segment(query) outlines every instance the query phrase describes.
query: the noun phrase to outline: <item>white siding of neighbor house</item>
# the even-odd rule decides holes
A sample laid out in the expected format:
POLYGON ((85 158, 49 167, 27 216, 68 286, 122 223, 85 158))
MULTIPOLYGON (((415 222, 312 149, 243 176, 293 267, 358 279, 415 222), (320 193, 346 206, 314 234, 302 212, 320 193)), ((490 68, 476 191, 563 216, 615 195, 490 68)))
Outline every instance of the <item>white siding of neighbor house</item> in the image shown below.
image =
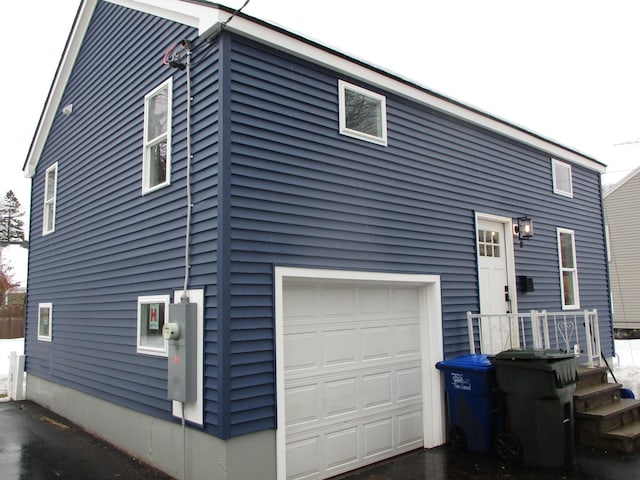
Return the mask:
POLYGON ((606 219, 608 227, 609 239, 609 265, 613 307, 613 318, 614 328, 640 329, 640 208, 640 170, 636 170, 607 193, 604 199, 606 219))

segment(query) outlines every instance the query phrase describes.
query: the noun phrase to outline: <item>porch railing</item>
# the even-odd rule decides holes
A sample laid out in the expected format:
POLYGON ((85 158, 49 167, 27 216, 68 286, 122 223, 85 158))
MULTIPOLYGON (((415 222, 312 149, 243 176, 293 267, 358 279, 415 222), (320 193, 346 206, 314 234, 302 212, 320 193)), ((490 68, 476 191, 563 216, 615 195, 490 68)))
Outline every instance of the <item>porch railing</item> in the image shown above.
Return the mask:
POLYGON ((575 354, 580 359, 579 363, 585 363, 591 366, 602 365, 598 316, 596 309, 577 312, 552 312, 532 310, 526 313, 492 314, 486 315, 467 312, 470 352, 475 354, 478 347, 482 353, 495 354, 510 348, 522 348, 553 349, 575 354))

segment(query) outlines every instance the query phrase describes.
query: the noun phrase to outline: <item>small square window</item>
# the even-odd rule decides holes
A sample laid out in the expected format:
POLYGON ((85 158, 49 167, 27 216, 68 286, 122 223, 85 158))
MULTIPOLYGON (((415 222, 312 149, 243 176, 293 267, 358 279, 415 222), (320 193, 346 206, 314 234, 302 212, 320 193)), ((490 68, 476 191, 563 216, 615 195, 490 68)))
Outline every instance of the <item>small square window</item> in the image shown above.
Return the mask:
POLYGON ((52 341, 52 303, 40 303, 38 307, 38 340, 50 342, 52 341))
POLYGON ((171 142, 172 89, 172 79, 168 80, 145 96, 144 137, 143 171, 142 190, 143 194, 170 184, 171 142))
POLYGON ((345 135, 387 146, 386 108, 386 101, 385 97, 357 86, 339 80, 339 107, 340 133, 345 135))
POLYGON ((138 298, 137 339, 137 352, 146 354, 163 356, 167 356, 167 343, 162 336, 162 329, 168 314, 168 306, 170 299, 169 295, 161 295, 159 296, 142 296, 138 298))
POLYGON ((47 168, 45 175, 44 208, 43 206, 43 235, 49 234, 55 231, 56 202, 57 196, 57 177, 58 163, 56 163, 47 168))
POLYGON ((571 165, 552 158, 553 192, 557 194, 569 197, 573 197, 572 182, 572 172, 571 165))

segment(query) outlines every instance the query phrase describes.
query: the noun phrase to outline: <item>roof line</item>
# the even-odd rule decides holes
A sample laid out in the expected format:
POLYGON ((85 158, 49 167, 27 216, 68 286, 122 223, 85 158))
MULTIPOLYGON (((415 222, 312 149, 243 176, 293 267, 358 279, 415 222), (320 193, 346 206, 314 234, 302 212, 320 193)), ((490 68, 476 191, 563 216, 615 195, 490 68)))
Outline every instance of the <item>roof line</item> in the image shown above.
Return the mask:
MULTIPOLYGON (((405 78, 284 28, 240 12, 226 28, 238 34, 323 66, 337 72, 370 84, 488 129, 546 152, 551 155, 583 166, 604 174, 606 165, 594 158, 511 122, 425 87, 405 78)), ((23 169, 27 177, 33 176, 62 95, 81 43, 98 0, 83 0, 78 10, 35 133, 23 169)), ((105 0, 110 2, 183 23, 198 28, 200 37, 206 37, 216 32, 224 19, 221 15, 236 12, 228 7, 203 0, 165 0, 161 2, 146 0, 105 0)))

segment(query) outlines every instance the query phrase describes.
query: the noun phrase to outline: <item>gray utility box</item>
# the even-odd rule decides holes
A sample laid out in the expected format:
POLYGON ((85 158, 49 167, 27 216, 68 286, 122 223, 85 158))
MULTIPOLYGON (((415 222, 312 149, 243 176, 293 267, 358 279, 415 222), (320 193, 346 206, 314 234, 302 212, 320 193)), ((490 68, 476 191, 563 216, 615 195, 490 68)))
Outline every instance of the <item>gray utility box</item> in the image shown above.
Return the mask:
POLYGON ((196 400, 196 376, 197 318, 197 305, 192 303, 169 304, 169 322, 178 326, 178 338, 168 340, 168 398, 180 402, 188 402, 196 400))
POLYGON ((526 466, 557 467, 570 463, 573 459, 574 442, 573 423, 573 395, 577 380, 576 359, 573 354, 567 354, 559 351, 510 349, 502 352, 490 358, 491 363, 496 366, 496 376, 498 385, 505 395, 508 432, 518 439, 512 447, 513 452, 520 449, 519 456, 526 466))

